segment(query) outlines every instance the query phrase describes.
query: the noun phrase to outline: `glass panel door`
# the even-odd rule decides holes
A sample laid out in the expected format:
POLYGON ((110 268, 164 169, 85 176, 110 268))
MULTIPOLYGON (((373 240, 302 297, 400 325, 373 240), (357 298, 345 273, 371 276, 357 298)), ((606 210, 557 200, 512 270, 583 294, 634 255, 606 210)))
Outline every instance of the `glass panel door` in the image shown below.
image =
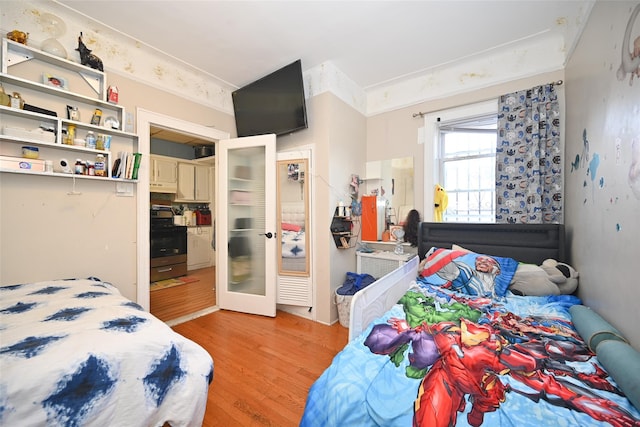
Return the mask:
POLYGON ((219 153, 216 157, 219 187, 216 246, 220 263, 217 269, 219 305, 223 309, 266 315, 275 317, 275 306, 276 270, 274 261, 278 239, 275 224, 275 135, 270 135, 259 136, 221 141, 219 153))

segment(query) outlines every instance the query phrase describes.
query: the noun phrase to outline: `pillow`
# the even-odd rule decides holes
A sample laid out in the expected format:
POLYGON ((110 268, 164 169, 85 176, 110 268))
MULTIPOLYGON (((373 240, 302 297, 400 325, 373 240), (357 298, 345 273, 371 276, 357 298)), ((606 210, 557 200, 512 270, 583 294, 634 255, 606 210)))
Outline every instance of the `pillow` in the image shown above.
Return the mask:
POLYGON ((284 221, 281 225, 282 230, 287 231, 289 231, 298 232, 302 230, 302 227, 294 224, 288 223, 284 223, 284 221))
POLYGON ((640 411, 640 353, 625 342, 614 340, 605 340, 600 343, 597 348, 597 356, 598 360, 615 381, 620 389, 635 407, 640 411))
POLYGON ((568 308, 575 328, 586 343, 591 351, 596 353, 599 345, 603 340, 617 340, 625 342, 627 341, 618 330, 601 317, 598 313, 586 306, 582 305, 575 305, 568 308))
POLYGON ((532 264, 528 264, 520 263, 517 268, 510 285, 509 290, 518 295, 536 296, 553 295, 561 295, 559 287, 549 279, 547 272, 539 266, 532 264))
POLYGON ((438 286, 448 287, 465 294, 489 297, 496 296, 504 296, 518 265, 517 261, 510 258, 492 256, 457 250, 451 250, 439 248, 432 248, 427 254, 419 269, 422 282, 438 286))

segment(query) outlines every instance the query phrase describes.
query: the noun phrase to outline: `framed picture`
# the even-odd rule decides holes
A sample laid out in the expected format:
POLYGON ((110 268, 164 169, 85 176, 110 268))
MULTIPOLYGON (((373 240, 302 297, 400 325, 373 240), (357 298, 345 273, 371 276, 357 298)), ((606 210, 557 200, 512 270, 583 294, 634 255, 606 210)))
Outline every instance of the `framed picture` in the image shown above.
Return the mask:
POLYGON ((66 79, 62 77, 53 75, 52 74, 44 73, 43 76, 43 83, 46 85, 59 88, 60 89, 68 90, 68 83, 66 79))
POLYGON ((389 226, 390 236, 390 241, 404 241, 404 231, 403 226, 399 225, 391 225, 389 226))

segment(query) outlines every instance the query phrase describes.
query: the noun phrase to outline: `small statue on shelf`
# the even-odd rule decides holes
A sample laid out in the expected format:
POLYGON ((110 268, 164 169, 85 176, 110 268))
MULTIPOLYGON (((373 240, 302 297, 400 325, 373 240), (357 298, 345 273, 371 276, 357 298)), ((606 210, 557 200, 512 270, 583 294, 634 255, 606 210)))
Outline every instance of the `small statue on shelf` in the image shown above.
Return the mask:
POLYGON ((26 45, 27 43, 28 38, 29 34, 25 32, 18 30, 14 30, 12 31, 7 33, 7 38, 18 43, 20 43, 26 45))
POLYGON ((79 52, 82 65, 85 65, 100 71, 104 71, 103 67, 103 63, 101 59, 95 55, 91 53, 93 51, 87 47, 82 41, 82 31, 78 39, 78 48, 74 50, 79 52))

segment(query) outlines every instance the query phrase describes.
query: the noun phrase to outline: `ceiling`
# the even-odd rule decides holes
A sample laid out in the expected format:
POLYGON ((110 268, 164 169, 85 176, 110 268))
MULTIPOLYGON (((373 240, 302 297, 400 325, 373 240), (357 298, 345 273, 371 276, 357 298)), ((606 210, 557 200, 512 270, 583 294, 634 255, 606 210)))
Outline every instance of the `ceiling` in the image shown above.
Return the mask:
MULTIPOLYGON (((162 52, 198 68, 221 82, 234 88, 242 87, 298 59, 302 60, 303 72, 330 61, 362 90, 388 86, 437 70, 446 70, 447 66, 506 47, 513 49, 537 38, 555 36, 561 36, 568 56, 590 11, 593 0, 489 0, 357 1, 275 1, 153 0, 142 1, 106 0, 56 0, 60 3, 162 52)), ((199 145, 208 143, 169 130, 152 128, 152 137, 192 145, 199 145)))
POLYGON ((235 87, 241 87, 298 59, 302 59, 303 71, 330 61, 359 87, 365 90, 416 76, 427 71, 461 61, 472 56, 545 35, 559 33, 565 40, 566 52, 570 51, 582 26, 593 0, 489 0, 366 1, 277 1, 151 0, 145 1, 103 0, 57 0, 61 3, 161 51, 196 67, 235 87))

